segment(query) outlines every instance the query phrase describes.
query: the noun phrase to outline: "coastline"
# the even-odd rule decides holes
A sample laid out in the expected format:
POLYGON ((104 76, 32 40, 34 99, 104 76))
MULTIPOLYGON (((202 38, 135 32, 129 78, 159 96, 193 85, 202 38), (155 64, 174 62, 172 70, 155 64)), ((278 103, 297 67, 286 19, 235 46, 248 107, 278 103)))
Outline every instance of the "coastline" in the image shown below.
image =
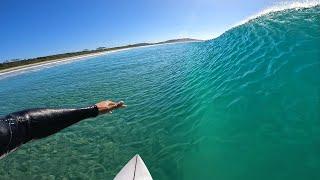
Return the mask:
MULTIPOLYGON (((84 59, 88 58, 95 57, 103 55, 110 53, 118 52, 132 49, 148 47, 157 46, 167 44, 172 44, 183 43, 187 43, 185 42, 168 42, 170 43, 153 44, 142 46, 125 48, 114 50, 110 50, 102 52, 86 54, 84 55, 72 56, 74 57, 61 58, 53 60, 42 62, 25 65, 23 65, 2 70, 0 70, 0 76, 1 76, 13 73, 20 72, 33 69, 33 68, 45 66, 49 65, 53 65, 71 61, 84 59)), ((191 42, 198 42, 196 41, 188 41, 191 42)))
POLYGON ((116 50, 112 50, 103 52, 94 53, 83 55, 76 56, 72 57, 62 58, 54 60, 46 61, 47 62, 42 62, 31 64, 14 67, 2 70, 0 70, 0 76, 17 72, 19 72, 32 69, 38 67, 46 66, 49 65, 53 65, 71 61, 84 59, 94 57, 101 56, 106 54, 111 53, 128 50, 136 48, 139 48, 137 47, 134 47, 130 48, 125 48, 116 50))

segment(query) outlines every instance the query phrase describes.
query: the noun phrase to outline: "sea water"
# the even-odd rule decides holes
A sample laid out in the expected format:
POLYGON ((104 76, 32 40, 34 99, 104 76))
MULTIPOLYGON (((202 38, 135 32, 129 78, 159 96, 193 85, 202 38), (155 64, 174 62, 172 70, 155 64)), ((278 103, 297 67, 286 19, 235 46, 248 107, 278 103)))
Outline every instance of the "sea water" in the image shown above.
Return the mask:
POLYGON ((155 46, 113 53, 44 69, 34 70, 12 76, 0 77, 0 115, 27 108, 42 107, 65 107, 86 106, 105 99, 124 100, 128 107, 94 119, 83 121, 54 135, 44 139, 30 142, 0 161, 0 179, 112 179, 132 156, 139 153, 148 167, 154 179, 185 180, 210 180, 233 180, 244 179, 249 180, 320 179, 320 6, 284 9, 259 16, 229 30, 217 38, 209 41, 155 46))

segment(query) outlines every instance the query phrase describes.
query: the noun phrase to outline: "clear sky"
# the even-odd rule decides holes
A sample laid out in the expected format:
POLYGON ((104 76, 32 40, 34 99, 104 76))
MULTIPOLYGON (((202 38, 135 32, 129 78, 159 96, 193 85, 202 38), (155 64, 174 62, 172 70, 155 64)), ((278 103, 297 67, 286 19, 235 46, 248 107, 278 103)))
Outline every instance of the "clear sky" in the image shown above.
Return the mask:
POLYGON ((108 0, 0 0, 0 61, 16 58, 28 58, 66 52, 75 51, 86 49, 94 49, 101 46, 109 47, 129 44, 141 42, 152 42, 184 37, 204 39, 211 39, 224 32, 227 28, 251 15, 255 14, 268 7, 274 4, 277 0, 116 0, 112 1, 108 0))

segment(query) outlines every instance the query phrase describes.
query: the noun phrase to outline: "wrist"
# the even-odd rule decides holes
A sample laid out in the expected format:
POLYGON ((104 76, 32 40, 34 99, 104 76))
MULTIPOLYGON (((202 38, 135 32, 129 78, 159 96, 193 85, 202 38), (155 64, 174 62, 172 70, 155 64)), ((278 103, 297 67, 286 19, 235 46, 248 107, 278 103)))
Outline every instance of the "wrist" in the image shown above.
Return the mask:
POLYGON ((98 106, 97 105, 93 105, 92 107, 96 113, 96 115, 99 115, 100 114, 100 110, 98 106))

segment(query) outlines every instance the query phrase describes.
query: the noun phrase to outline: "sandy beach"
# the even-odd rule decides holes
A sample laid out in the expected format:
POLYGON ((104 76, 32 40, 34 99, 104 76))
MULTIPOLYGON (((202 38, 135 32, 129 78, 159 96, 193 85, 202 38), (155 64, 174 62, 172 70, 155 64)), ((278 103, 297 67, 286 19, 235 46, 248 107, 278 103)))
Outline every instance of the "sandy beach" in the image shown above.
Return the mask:
MULTIPOLYGON (((110 53, 118 52, 133 49, 142 48, 146 47, 159 46, 169 44, 174 44, 185 43, 183 42, 171 42, 173 43, 154 44, 144 46, 125 48, 116 50, 112 50, 103 52, 86 54, 87 55, 81 55, 72 57, 64 58, 53 60, 42 62, 31 64, 14 67, 2 70, 0 70, 0 76, 24 71, 33 69, 39 67, 37 68, 44 67, 49 65, 53 65, 60 64, 72 61, 79 60, 87 58, 99 56, 104 55, 110 53)), ((194 42, 193 41, 190 41, 190 42, 194 42)), ((198 41, 194 41, 195 42, 197 42, 198 41)))
POLYGON ((4 70, 0 70, 0 76, 13 73, 24 71, 32 69, 39 67, 43 67, 45 66, 58 64, 67 62, 72 61, 79 60, 87 58, 94 57, 116 52, 132 49, 138 47, 134 47, 132 48, 127 48, 116 50, 105 51, 105 52, 94 53, 83 55, 71 57, 52 60, 44 62, 37 63, 15 67, 9 68, 4 70))

